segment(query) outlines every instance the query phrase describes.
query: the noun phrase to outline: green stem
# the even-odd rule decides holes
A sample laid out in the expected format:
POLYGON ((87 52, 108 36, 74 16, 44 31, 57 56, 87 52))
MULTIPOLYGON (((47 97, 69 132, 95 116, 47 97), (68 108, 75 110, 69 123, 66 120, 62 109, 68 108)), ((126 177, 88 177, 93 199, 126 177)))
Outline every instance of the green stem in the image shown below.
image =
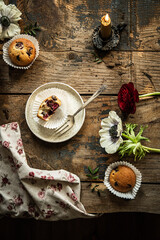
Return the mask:
POLYGON ((152 92, 154 93, 149 93, 141 95, 139 95, 139 98, 148 97, 149 96, 153 96, 160 95, 160 92, 152 92))
POLYGON ((123 137, 128 139, 132 141, 133 142, 135 142, 134 139, 133 139, 124 133, 122 133, 122 135, 123 137))
POLYGON ((142 146, 142 147, 150 152, 155 152, 160 153, 160 149, 153 148, 147 147, 143 145, 142 146))

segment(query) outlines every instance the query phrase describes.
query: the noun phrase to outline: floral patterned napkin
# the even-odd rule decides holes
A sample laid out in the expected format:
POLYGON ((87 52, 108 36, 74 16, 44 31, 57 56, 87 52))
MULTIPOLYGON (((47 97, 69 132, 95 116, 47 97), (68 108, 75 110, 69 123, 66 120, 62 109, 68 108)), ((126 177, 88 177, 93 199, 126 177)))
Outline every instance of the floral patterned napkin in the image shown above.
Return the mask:
POLYGON ((80 201, 80 179, 75 175, 64 170, 55 170, 51 171, 32 168, 28 166, 24 150, 19 127, 18 123, 14 122, 0 126, 0 215, 3 216, 5 215, 13 217, 32 217, 36 219, 55 221, 62 219, 68 219, 94 217, 94 215, 87 213, 80 201))

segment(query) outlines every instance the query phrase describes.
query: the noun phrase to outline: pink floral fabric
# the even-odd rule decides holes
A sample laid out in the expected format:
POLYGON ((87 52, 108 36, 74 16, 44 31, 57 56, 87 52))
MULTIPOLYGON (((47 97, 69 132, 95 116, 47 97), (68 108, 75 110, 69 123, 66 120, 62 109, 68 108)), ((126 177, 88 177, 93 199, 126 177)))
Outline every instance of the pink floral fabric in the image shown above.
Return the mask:
POLYGON ((14 122, 15 123, 5 124, 0 127, 0 215, 3 216, 5 215, 13 217, 32 217, 36 219, 55 221, 62 219, 68 219, 93 217, 95 215, 89 214, 85 211, 84 207, 80 201, 80 179, 76 175, 64 170, 55 170, 51 171, 32 168, 28 166, 24 150, 19 127, 18 123, 14 122))

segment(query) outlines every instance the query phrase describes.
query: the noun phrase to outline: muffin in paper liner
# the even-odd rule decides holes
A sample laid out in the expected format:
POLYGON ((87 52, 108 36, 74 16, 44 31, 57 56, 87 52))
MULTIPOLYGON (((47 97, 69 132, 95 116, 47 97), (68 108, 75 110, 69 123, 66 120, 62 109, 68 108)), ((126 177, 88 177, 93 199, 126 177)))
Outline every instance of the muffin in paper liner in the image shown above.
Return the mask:
POLYGON ((54 129, 60 126, 64 123, 66 119, 68 114, 68 110, 67 110, 69 105, 68 94, 67 92, 61 89, 57 88, 48 88, 38 93, 33 104, 33 108, 32 112, 33 114, 33 118, 37 123, 46 128, 53 129, 54 129), (50 121, 45 121, 37 117, 37 115, 39 107, 44 100, 53 95, 54 95, 59 98, 61 102, 61 106, 58 107, 55 112, 49 120, 50 121))
POLYGON ((109 165, 105 172, 104 183, 104 184, 108 189, 110 192, 117 196, 121 198, 130 199, 134 199, 141 185, 142 177, 142 175, 138 169, 131 164, 127 162, 123 161, 118 161, 120 162, 115 162, 109 165), (134 187, 133 188, 133 189, 126 193, 123 193, 115 190, 111 185, 109 181, 109 177, 112 170, 118 166, 120 165, 124 165, 127 166, 133 170, 136 176, 136 182, 134 187))
POLYGON ((39 54, 39 44, 37 40, 37 39, 32 36, 25 34, 19 34, 21 35, 17 35, 3 45, 3 59, 9 66, 19 69, 27 69, 31 67, 31 66, 34 62, 38 56, 39 54), (36 53, 35 57, 31 63, 29 65, 25 66, 18 66, 12 63, 11 59, 10 58, 8 53, 8 49, 10 45, 14 40, 18 39, 21 38, 22 38, 30 40, 34 45, 36 49, 36 53))

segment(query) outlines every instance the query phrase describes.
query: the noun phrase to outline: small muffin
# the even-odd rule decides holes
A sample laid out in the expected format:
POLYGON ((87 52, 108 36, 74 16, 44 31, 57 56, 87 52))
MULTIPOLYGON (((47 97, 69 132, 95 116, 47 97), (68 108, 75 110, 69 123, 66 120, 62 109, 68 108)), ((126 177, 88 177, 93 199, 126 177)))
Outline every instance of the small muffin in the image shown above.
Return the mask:
POLYGON ((10 45, 8 49, 8 53, 11 60, 13 64, 17 65, 18 66, 26 66, 30 64, 34 59, 36 54, 36 50, 34 44, 29 40, 24 38, 20 38, 15 40, 14 40, 10 45))
POLYGON ((109 178, 110 183, 112 187, 116 190, 120 192, 125 193, 131 190, 132 190, 135 185, 136 181, 136 176, 133 170, 127 166, 123 165, 119 165, 111 171, 109 178))
POLYGON ((61 102, 59 98, 54 95, 53 95, 49 97, 44 100, 41 104, 38 111, 37 116, 39 118, 40 118, 45 121, 48 121, 55 112, 58 107, 61 106, 61 102))

